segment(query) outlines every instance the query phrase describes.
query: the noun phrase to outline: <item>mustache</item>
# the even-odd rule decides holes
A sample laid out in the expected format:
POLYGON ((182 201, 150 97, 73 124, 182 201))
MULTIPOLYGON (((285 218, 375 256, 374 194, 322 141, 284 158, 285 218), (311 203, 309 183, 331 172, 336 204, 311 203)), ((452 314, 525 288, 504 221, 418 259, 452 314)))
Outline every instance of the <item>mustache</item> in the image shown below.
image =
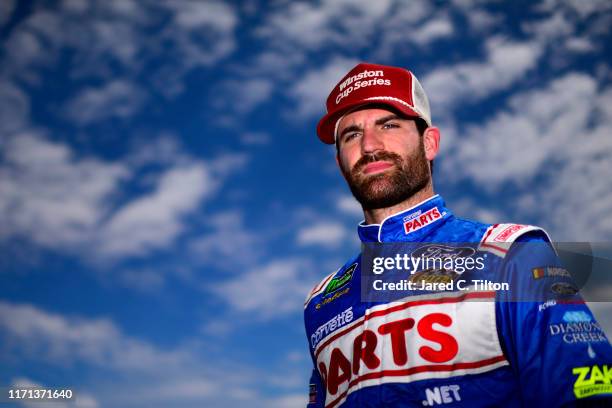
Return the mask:
POLYGON ((362 156, 355 164, 352 171, 354 175, 355 174, 361 171, 367 164, 378 161, 387 161, 392 162, 397 165, 401 167, 402 161, 401 156, 395 153, 384 151, 379 152, 362 156))

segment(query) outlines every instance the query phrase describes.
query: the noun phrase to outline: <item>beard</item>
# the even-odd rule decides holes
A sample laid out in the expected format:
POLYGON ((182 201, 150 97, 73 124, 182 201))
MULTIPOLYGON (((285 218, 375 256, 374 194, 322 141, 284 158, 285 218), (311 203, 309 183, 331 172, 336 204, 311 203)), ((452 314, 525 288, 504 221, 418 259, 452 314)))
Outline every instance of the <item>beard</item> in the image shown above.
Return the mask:
POLYGON ((340 167, 354 197, 361 205, 364 210, 370 210, 391 207, 406 200, 427 186, 430 180, 428 161, 425 156, 424 145, 421 137, 421 143, 414 153, 408 155, 404 158, 398 154, 384 151, 373 154, 362 156, 349 172, 342 164, 340 167), (391 169, 378 174, 370 175, 364 175, 361 171, 367 164, 381 160, 387 161, 395 164, 391 169))

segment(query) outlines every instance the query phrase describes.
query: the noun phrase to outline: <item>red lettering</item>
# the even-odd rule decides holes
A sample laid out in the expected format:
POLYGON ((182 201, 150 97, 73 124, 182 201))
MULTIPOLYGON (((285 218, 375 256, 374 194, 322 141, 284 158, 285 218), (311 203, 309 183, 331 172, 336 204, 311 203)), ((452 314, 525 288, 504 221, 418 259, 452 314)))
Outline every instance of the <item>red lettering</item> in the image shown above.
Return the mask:
POLYGON ((405 332, 413 327, 415 323, 414 319, 410 318, 405 319, 383 324, 378 328, 378 332, 383 335, 389 334, 391 335, 392 351, 394 362, 398 365, 404 365, 407 363, 408 359, 406 347, 405 332))
POLYGON ((413 230, 419 229, 427 225, 437 219, 441 218, 442 216, 439 211, 437 207, 434 207, 423 214, 411 220, 405 222, 404 226, 406 234, 413 230))
POLYGON ((318 365, 320 375, 324 384, 327 384, 327 369, 324 362, 320 362, 318 365))
POLYGON ((446 327, 452 325, 452 320, 448 315, 440 313, 432 313, 422 318, 419 322, 417 326, 418 333, 424 338, 437 343, 441 346, 440 350, 436 350, 428 346, 424 346, 419 349, 419 354, 426 360, 437 363, 447 362, 457 355, 458 351, 458 344, 454 337, 447 333, 434 330, 433 325, 436 323, 446 327))
POLYGON ((380 364, 380 360, 374 353, 377 342, 377 337, 374 331, 366 330, 355 338, 353 348, 353 373, 358 375, 360 362, 362 360, 369 369, 377 368, 380 364))
POLYGON ((329 371, 327 375, 327 388, 330 394, 335 395, 338 391, 339 385, 350 380, 351 376, 351 365, 349 361, 342 353, 340 349, 334 348, 331 354, 329 371))

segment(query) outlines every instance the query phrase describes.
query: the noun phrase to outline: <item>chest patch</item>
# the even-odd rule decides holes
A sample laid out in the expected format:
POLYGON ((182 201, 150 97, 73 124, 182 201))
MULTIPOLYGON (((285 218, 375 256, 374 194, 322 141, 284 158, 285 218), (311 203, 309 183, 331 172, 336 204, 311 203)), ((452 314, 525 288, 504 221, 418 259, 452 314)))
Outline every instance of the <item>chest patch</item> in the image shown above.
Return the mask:
POLYGON ((386 383, 408 383, 419 380, 434 378, 449 378, 454 376, 486 372, 508 364, 501 349, 496 329, 495 316, 495 292, 464 292, 420 296, 371 308, 359 319, 321 339, 315 350, 317 366, 326 387, 326 407, 333 407, 342 403, 351 392, 364 387, 386 383))

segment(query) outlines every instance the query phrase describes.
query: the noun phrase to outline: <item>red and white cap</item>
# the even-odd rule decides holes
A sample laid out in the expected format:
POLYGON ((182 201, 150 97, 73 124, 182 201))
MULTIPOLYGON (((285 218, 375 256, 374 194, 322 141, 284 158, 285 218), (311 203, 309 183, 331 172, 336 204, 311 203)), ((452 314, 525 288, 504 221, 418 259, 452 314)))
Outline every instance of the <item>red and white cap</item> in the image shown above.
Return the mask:
POLYGON ((326 144, 334 144, 338 122, 348 112, 358 107, 370 104, 382 104, 390 106, 409 116, 421 117, 431 127, 431 117, 429 104, 426 94, 414 74, 404 68, 366 63, 360 63, 347 73, 333 89, 326 101, 327 114, 318 122, 317 132, 320 139, 326 144))

